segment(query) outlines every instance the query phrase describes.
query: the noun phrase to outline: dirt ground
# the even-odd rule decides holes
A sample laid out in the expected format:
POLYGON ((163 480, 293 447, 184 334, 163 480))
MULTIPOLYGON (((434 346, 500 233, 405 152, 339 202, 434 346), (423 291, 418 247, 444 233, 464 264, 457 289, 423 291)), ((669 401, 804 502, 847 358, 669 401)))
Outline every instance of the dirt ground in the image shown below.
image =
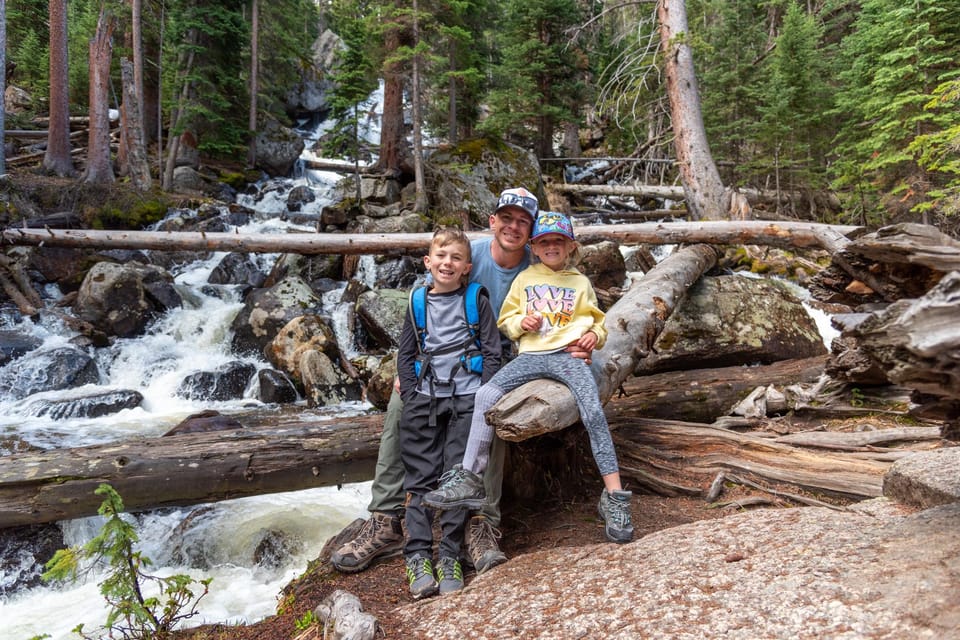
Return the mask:
MULTIPOLYGON (((290 640, 299 636, 304 640, 323 637, 312 630, 300 631, 295 623, 336 589, 343 589, 357 596, 366 611, 377 618, 384 638, 403 638, 402 629, 392 611, 397 607, 412 602, 405 579, 402 558, 398 556, 378 563, 358 574, 346 575, 335 572, 325 560, 313 566, 297 581, 289 585, 284 601, 289 605, 284 613, 247 626, 208 625, 177 633, 176 640, 290 640)), ((605 541, 596 510, 597 490, 570 498, 566 502, 542 503, 536 511, 531 505, 517 505, 505 508, 501 546, 510 559, 539 550, 563 547, 576 547, 605 541)), ((712 509, 702 499, 665 497, 652 495, 635 495, 632 512, 636 538, 656 531, 694 521, 730 515, 730 509, 712 509)), ((475 574, 469 570, 465 577, 468 585, 475 574)))

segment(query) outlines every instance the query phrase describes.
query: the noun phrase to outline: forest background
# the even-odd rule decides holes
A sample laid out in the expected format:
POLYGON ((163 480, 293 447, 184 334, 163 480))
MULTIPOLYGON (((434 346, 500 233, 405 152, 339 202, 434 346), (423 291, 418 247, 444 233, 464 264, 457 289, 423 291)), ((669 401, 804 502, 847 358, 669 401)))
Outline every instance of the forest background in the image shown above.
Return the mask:
MULTIPOLYGON (((362 153, 354 125, 366 114, 368 96, 381 81, 385 87, 379 169, 399 173, 411 127, 416 147, 423 132, 434 143, 452 143, 477 135, 500 137, 532 150, 540 159, 586 155, 630 157, 670 165, 676 139, 665 84, 665 59, 658 29, 656 1, 524 0, 295 0, 70 0, 0 0, 0 47, 5 53, 5 79, 34 97, 28 110, 0 116, 5 129, 35 129, 38 115, 50 114, 51 135, 42 167, 51 174, 72 174, 69 147, 54 142, 55 115, 90 115, 92 128, 108 107, 119 108, 123 91, 121 58, 133 59, 142 140, 157 149, 157 176, 185 132, 209 158, 253 158, 255 134, 271 118, 288 125, 300 114, 290 113, 285 96, 299 83, 323 76, 332 86, 328 113, 341 123, 326 143, 348 157, 362 153), (329 28, 343 40, 339 66, 332 70, 316 69, 312 47, 318 34, 329 28)), ((660 0, 671 11, 685 11, 690 31, 671 34, 675 42, 692 50, 708 147, 727 187, 829 194, 842 204, 831 213, 794 203, 790 214, 826 222, 878 225, 907 219, 929 222, 955 234, 960 214, 960 5, 932 0, 660 0)), ((113 179, 112 171, 89 171, 97 159, 88 157, 85 180, 113 179)), ((562 164, 549 162, 543 171, 560 171, 562 164)))

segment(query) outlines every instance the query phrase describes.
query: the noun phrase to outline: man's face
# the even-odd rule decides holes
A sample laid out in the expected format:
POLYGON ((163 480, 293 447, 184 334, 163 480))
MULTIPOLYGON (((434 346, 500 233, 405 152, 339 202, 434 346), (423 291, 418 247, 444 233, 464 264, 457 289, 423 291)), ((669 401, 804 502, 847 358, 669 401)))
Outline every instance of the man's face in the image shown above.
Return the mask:
POLYGON ((532 218, 523 209, 516 207, 507 207, 490 216, 489 223, 496 242, 506 251, 517 251, 523 249, 529 240, 533 224, 532 218))

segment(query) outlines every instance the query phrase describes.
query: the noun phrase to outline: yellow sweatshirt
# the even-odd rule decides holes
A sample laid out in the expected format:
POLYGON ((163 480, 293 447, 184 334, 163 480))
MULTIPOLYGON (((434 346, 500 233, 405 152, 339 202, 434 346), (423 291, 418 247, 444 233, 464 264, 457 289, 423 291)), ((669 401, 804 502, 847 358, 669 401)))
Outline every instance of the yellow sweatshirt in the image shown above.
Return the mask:
POLYGON ((555 272, 541 263, 536 263, 520 272, 514 280, 501 308, 498 325, 503 333, 513 340, 519 340, 518 352, 547 352, 560 350, 581 337, 586 331, 593 331, 598 339, 596 350, 602 348, 608 336, 604 324, 605 315, 599 308, 595 292, 588 278, 574 268, 555 272), (540 332, 526 332, 520 326, 524 316, 539 313, 544 319, 540 332))

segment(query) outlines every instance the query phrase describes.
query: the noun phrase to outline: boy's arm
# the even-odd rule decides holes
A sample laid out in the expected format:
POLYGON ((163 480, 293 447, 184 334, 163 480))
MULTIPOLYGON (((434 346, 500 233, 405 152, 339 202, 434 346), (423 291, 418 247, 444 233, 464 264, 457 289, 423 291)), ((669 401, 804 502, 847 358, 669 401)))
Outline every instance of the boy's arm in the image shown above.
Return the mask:
POLYGON ((481 295, 478 301, 479 327, 481 351, 483 359, 483 365, 481 377, 482 383, 486 383, 500 367, 502 363, 502 350, 501 333, 497 326, 496 319, 487 296, 481 295))
POLYGON ((399 343, 397 359, 397 370, 400 386, 400 394, 403 399, 408 391, 415 389, 417 381, 414 364, 419 351, 417 343, 416 330, 411 318, 411 314, 407 312, 399 343))

